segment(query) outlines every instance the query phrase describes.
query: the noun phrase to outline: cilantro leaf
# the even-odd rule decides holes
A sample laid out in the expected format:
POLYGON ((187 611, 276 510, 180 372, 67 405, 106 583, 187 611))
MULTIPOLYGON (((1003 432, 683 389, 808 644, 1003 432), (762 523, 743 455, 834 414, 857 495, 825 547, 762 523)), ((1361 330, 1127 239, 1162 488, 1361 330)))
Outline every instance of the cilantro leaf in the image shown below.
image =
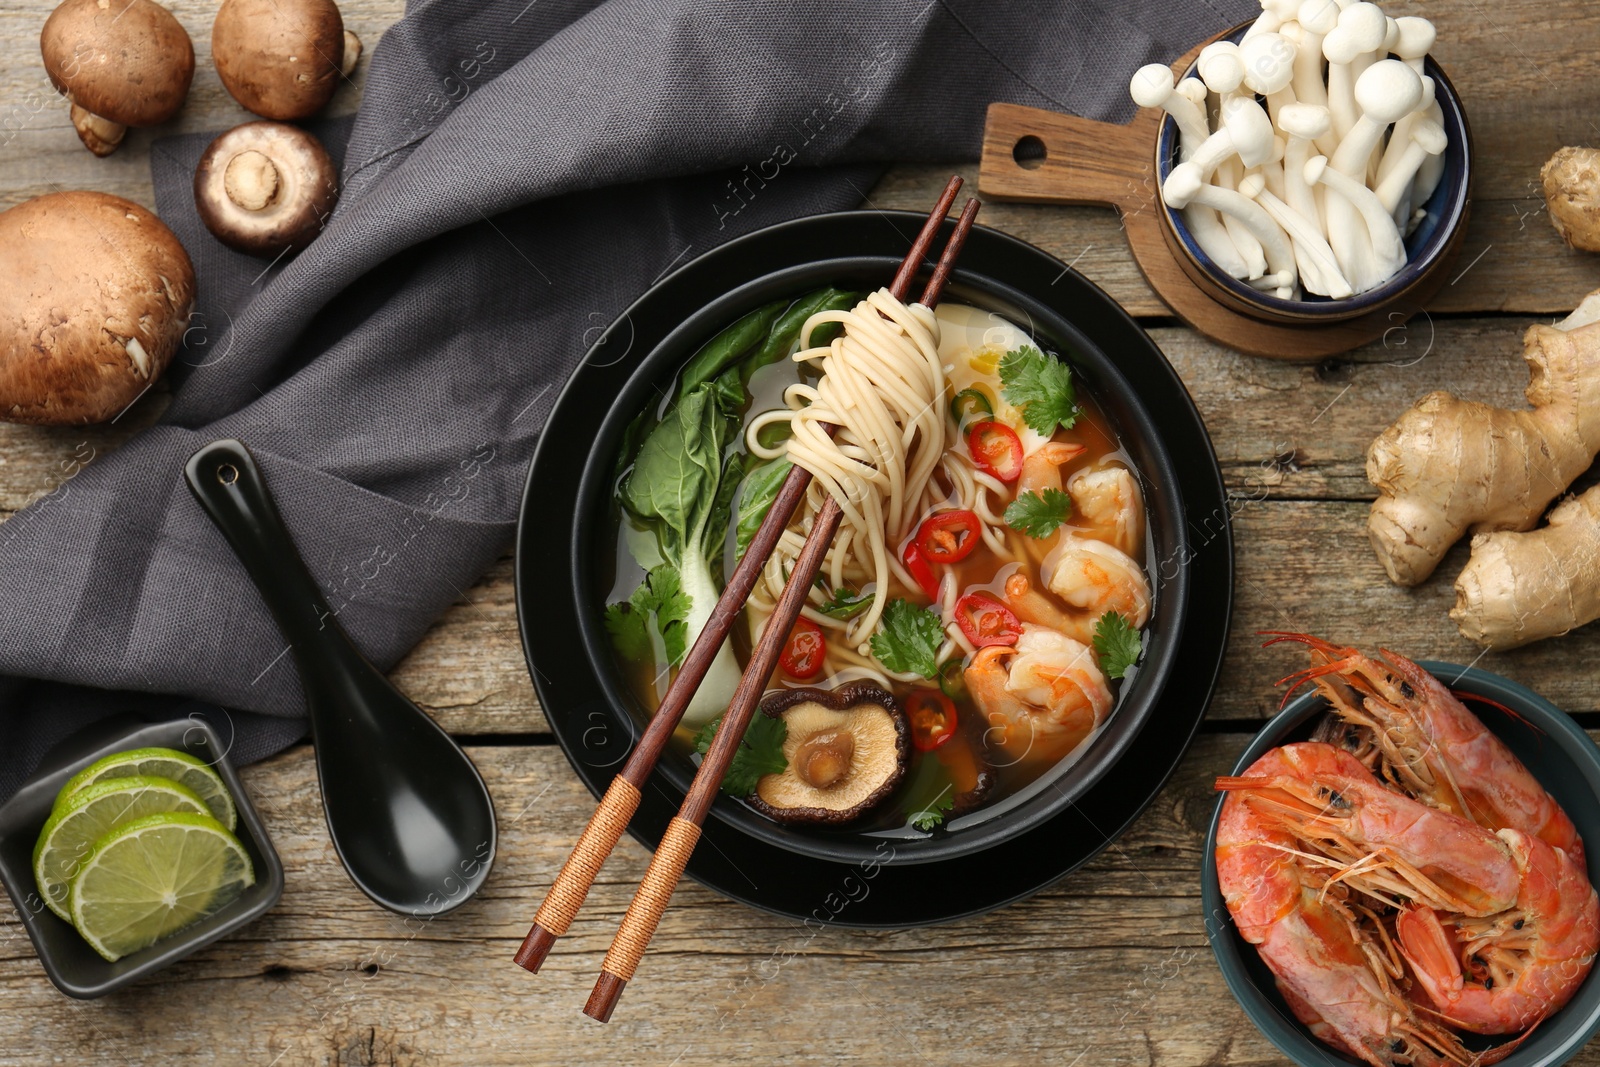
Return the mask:
POLYGON ((1039 492, 1024 491, 1004 510, 1004 521, 1012 528, 1020 531, 1032 538, 1043 538, 1053 534, 1071 515, 1071 499, 1063 490, 1055 488, 1047 488, 1039 492))
POLYGON ((1002 358, 998 368, 1005 400, 1021 410, 1025 424, 1036 432, 1047 436, 1054 433, 1057 427, 1072 428, 1079 414, 1070 370, 1064 363, 1032 346, 1024 346, 1007 352, 1002 358))
POLYGON ((923 832, 930 833, 944 822, 947 814, 952 810, 954 805, 953 798, 948 798, 942 793, 928 808, 913 815, 911 819, 911 825, 923 832))
POLYGON ((1124 616, 1115 612, 1109 612, 1102 615, 1096 623, 1093 644, 1102 670, 1108 678, 1119 679, 1136 663, 1142 652, 1142 643, 1139 631, 1133 628, 1124 616))
POLYGON ((651 652, 645 614, 635 609, 630 602, 619 602, 607 606, 604 615, 604 624, 620 656, 627 660, 638 661, 647 658, 651 652))
POLYGON ((931 679, 938 674, 937 652, 943 642, 944 634, 940 616, 933 611, 918 607, 903 599, 895 599, 890 602, 882 617, 880 631, 871 635, 870 644, 873 655, 890 671, 900 673, 914 673, 931 679))
MULTIPOLYGON (((724 794, 743 799, 754 792, 761 777, 767 774, 782 772, 788 765, 782 749, 787 737, 787 723, 782 719, 758 713, 754 714, 721 784, 724 794)), ((702 755, 708 751, 722 721, 721 717, 704 725, 696 735, 696 751, 702 755)))
POLYGON ((845 620, 851 619, 865 610, 872 602, 875 596, 871 593, 857 593, 848 587, 833 590, 832 599, 817 608, 822 613, 836 619, 845 620))
POLYGON ((687 621, 692 604, 692 598, 682 590, 680 574, 669 564, 662 564, 651 570, 647 576, 646 582, 634 595, 633 602, 636 608, 645 606, 639 602, 640 592, 649 586, 649 608, 654 611, 658 630, 662 636, 669 662, 675 665, 680 664, 687 650, 687 621))
POLYGON ((608 605, 604 614, 604 624, 621 657, 631 660, 646 660, 651 654, 648 623, 652 616, 670 662, 677 665, 686 653, 687 635, 686 621, 693 600, 682 591, 680 575, 670 564, 661 564, 649 571, 644 580, 627 601, 608 605))

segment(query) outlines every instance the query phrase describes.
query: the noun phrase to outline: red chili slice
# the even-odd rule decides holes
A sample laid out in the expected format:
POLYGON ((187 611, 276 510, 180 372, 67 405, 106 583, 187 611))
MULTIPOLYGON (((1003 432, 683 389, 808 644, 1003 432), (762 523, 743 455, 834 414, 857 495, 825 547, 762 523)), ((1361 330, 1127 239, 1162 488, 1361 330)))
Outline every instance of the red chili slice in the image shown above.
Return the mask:
POLYGON ((902 553, 902 560, 908 570, 930 601, 937 601, 939 592, 939 579, 914 539, 906 545, 902 553))
POLYGON ((1021 635, 1021 625, 1016 615, 1002 603, 986 593, 974 592, 962 596, 955 605, 955 618, 962 632, 975 647, 999 645, 1015 645, 1021 635))
POLYGON ((789 675, 800 680, 810 679, 820 673, 824 665, 826 653, 826 641, 821 627, 807 618, 797 618, 780 654, 780 666, 789 675))
POLYGON ((911 729, 913 746, 920 751, 930 751, 940 748, 954 735, 958 720, 956 707, 952 701, 938 690, 918 689, 906 699, 905 706, 911 729))
POLYGON ((977 546, 982 537, 980 522, 975 513, 968 509, 940 511, 922 522, 915 539, 915 544, 926 559, 934 563, 951 564, 961 561, 971 554, 977 546))
POLYGON ((980 423, 972 428, 968 436, 969 451, 979 467, 1005 483, 1015 482, 1022 474, 1024 451, 1020 439, 1014 431, 1002 423, 989 421, 980 423))

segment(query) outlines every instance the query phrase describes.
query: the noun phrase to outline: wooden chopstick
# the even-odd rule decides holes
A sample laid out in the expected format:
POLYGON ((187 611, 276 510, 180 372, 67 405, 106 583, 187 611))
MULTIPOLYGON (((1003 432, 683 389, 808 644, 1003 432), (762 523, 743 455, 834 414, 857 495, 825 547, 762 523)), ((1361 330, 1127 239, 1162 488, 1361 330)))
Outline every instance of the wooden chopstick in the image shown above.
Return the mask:
MULTIPOLYGON (((618 930, 584 1010, 590 1017, 606 1022, 646 950, 698 840, 703 819, 710 808, 775 667, 782 647, 820 570, 842 519, 842 511, 831 495, 820 510, 777 603, 759 639, 717 731, 676 817, 672 818, 618 930)), ((981 202, 969 199, 920 301, 930 308, 937 304, 981 202)))
MULTIPOLYGON (((612 782, 536 914, 535 921, 514 959, 517 964, 536 974, 558 937, 564 935, 581 907, 594 880, 638 807, 643 787, 709 667, 730 632, 812 479, 810 472, 796 465, 790 472, 714 608, 709 621, 687 655, 662 702, 625 765, 612 782)), ((889 289, 897 300, 903 300, 959 190, 963 179, 957 174, 950 179, 896 273, 889 289)))

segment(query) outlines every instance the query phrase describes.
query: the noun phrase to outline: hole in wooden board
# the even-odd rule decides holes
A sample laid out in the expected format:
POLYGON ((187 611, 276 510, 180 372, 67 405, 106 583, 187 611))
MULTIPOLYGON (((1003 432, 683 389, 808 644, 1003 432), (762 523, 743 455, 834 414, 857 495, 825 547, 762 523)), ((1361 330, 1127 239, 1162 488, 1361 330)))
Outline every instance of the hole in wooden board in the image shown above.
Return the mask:
POLYGON ((1016 142, 1013 151, 1014 161, 1021 167, 1025 169, 1037 169, 1047 159, 1047 151, 1044 142, 1035 135, 1025 135, 1016 142))

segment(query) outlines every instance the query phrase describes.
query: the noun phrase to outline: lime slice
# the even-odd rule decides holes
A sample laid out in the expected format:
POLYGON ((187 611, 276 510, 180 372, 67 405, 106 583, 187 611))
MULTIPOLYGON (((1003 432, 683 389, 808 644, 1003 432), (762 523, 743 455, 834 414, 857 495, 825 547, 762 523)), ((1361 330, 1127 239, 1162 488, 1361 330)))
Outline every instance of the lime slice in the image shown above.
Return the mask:
POLYGON ((146 947, 210 915, 237 899, 255 881, 252 863, 237 838, 207 814, 165 813, 146 816, 111 831, 96 842, 71 890, 71 919, 79 934, 105 958, 112 961, 146 947))
POLYGON ((62 917, 71 920, 68 909, 71 883, 98 840, 111 830, 151 814, 163 812, 187 812, 204 815, 209 812, 203 800, 191 790, 169 779, 139 776, 113 779, 87 786, 68 799, 64 807, 52 813, 41 832, 32 859, 39 891, 50 908, 62 917))
POLYGON ((236 828, 236 815, 234 803, 222 779, 212 767, 188 753, 168 748, 148 747, 113 754, 100 759, 71 778, 56 797, 55 810, 60 810, 68 799, 87 785, 114 778, 152 776, 168 778, 188 788, 201 797, 214 817, 231 831, 236 828))

